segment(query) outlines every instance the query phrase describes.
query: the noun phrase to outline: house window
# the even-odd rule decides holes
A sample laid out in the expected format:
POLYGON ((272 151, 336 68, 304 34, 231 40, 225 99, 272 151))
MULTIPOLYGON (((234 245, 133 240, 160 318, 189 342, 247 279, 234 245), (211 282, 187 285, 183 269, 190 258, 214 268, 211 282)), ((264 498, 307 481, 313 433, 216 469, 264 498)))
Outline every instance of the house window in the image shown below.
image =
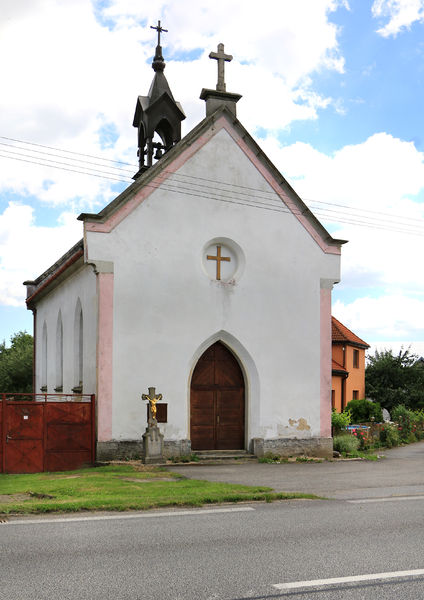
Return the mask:
POLYGON ((332 409, 333 409, 337 408, 335 406, 335 391, 333 388, 331 391, 331 399, 332 409))
POLYGON ((353 350, 353 367, 355 368, 359 368, 359 350, 353 350))
POLYGON ((359 399, 359 391, 357 390, 353 390, 352 395, 352 399, 355 400, 359 399))

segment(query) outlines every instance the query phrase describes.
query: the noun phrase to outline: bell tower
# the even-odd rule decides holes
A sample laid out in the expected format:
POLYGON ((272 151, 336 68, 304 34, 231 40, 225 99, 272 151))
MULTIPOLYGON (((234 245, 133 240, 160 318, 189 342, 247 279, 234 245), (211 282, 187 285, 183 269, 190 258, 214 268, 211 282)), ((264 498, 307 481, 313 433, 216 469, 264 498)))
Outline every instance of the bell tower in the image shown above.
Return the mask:
POLYGON ((175 101, 163 71, 166 65, 162 53, 162 48, 160 44, 160 34, 167 31, 160 26, 162 22, 158 21, 158 25, 150 28, 157 30, 158 40, 152 66, 155 73, 148 95, 138 97, 134 117, 133 124, 138 130, 138 147, 139 169, 132 179, 137 179, 144 171, 153 165, 153 159, 158 160, 181 139, 181 122, 185 119, 185 115, 179 102, 175 101))

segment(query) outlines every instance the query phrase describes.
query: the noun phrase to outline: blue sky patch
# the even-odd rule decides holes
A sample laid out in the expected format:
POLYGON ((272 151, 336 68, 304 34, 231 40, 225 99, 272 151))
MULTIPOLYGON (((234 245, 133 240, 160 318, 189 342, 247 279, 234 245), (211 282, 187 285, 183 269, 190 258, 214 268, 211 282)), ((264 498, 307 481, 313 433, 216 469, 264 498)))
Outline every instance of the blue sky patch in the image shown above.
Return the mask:
POLYGON ((191 50, 177 50, 169 54, 169 51, 166 52, 166 56, 165 60, 168 61, 191 62, 192 61, 198 60, 204 51, 202 48, 195 48, 191 50))
POLYGON ((0 342, 6 341, 6 346, 10 347, 10 338, 16 333, 20 331, 25 331, 28 333, 33 334, 33 319, 32 312, 26 309, 25 303, 23 301, 22 307, 2 306, 0 314, 0 342))
POLYGON ((112 122, 107 122, 102 125, 99 129, 97 133, 98 133, 100 147, 104 150, 105 149, 112 148, 115 144, 119 137, 119 132, 117 126, 112 122))
POLYGON ((113 19, 106 17, 103 11, 108 8, 109 8, 111 4, 110 0, 92 0, 93 12, 96 20, 101 26, 106 28, 110 31, 113 31, 116 25, 115 21, 113 19))

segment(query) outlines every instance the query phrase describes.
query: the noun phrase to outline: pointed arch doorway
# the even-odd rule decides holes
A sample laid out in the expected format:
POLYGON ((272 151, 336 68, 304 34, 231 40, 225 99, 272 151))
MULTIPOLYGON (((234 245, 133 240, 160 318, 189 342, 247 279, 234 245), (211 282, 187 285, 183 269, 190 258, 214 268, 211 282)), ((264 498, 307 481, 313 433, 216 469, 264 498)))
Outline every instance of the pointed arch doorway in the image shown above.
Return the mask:
POLYGON ((220 342, 216 342, 206 350, 199 360, 193 372, 190 395, 190 429, 191 445, 193 450, 227 450, 244 449, 245 411, 245 388, 243 374, 235 356, 220 342))

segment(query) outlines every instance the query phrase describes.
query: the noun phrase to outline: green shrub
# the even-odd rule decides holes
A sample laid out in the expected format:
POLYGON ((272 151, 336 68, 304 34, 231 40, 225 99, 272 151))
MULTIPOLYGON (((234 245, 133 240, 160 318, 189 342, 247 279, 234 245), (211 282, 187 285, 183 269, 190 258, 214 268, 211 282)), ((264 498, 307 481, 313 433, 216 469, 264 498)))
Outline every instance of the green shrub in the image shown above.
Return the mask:
POLYGON ((383 420, 382 410, 380 404, 377 402, 372 402, 368 400, 364 399, 359 400, 351 400, 347 405, 346 410, 349 410, 351 413, 351 418, 353 423, 364 423, 369 422, 373 419, 376 422, 382 422, 383 420))
POLYGON ((352 433, 353 437, 354 435, 358 441, 359 446, 359 450, 364 450, 369 449, 370 445, 370 441, 368 439, 367 434, 365 431, 358 428, 359 429, 353 429, 351 433, 352 433))
POLYGON ((343 434, 334 436, 333 441, 333 446, 334 450, 339 451, 337 452, 348 454, 357 451, 359 446, 359 442, 357 438, 349 434, 343 434))
POLYGON ((269 451, 265 453, 263 457, 259 458, 258 461, 260 463, 277 463, 281 462, 281 456, 280 456, 269 451))
POLYGON ((344 430, 351 422, 351 414, 350 410, 346 410, 342 413, 338 413, 335 409, 333 409, 331 419, 331 423, 334 429, 336 434, 340 433, 340 431, 344 430))
POLYGON ((418 415, 414 411, 410 410, 403 405, 398 405, 393 409, 392 414, 392 419, 398 426, 399 435, 402 442, 407 443, 411 443, 411 441, 416 441, 415 435, 414 435, 417 429, 418 421, 418 415))
POLYGON ((380 430, 380 441, 385 447, 390 448, 394 447, 399 445, 400 441, 399 433, 398 429, 396 425, 387 424, 380 430))
POLYGON ((414 412, 416 416, 416 421, 419 428, 424 429, 424 410, 422 409, 420 410, 415 410, 414 412))

